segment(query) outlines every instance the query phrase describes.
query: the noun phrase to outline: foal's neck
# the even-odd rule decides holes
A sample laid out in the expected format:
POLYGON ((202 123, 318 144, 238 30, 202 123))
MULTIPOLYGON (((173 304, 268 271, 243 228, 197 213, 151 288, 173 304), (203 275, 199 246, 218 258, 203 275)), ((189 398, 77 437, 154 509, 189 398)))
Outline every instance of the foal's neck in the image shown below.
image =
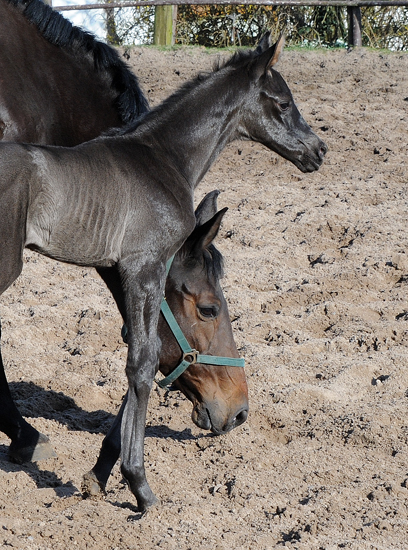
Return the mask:
POLYGON ((143 137, 168 157, 169 161, 182 175, 188 182, 192 189, 196 187, 224 147, 231 141, 238 137, 238 124, 244 95, 242 83, 234 70, 230 68, 224 68, 212 74, 203 81, 192 87, 184 93, 177 93, 172 96, 161 106, 152 112, 147 122, 146 128, 141 128, 143 137))

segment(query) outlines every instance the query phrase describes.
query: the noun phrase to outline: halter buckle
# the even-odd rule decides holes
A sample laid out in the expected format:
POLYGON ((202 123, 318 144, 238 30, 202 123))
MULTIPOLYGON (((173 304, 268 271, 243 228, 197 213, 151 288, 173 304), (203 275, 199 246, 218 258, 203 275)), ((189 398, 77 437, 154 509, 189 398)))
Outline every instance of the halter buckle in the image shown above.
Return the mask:
POLYGON ((199 353, 197 350, 193 349, 183 353, 183 361, 185 361, 191 365, 194 364, 196 364, 198 360, 199 353))

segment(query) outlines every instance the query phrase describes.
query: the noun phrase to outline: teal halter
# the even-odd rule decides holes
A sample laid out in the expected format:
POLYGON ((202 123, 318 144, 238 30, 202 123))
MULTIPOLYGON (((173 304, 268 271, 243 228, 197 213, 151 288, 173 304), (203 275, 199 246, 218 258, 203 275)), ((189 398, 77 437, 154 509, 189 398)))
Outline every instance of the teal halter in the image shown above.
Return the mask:
MULTIPOLYGON (((191 348, 169 306, 165 297, 164 297, 161 304, 161 311, 180 347, 183 353, 183 357, 181 363, 167 376, 161 380, 156 382, 162 389, 174 382, 190 365, 197 364, 217 365, 222 366, 245 367, 245 360, 242 358, 221 357, 209 355, 202 355, 196 349, 191 348)), ((169 272, 174 256, 169 259, 166 266, 167 274, 169 272)))

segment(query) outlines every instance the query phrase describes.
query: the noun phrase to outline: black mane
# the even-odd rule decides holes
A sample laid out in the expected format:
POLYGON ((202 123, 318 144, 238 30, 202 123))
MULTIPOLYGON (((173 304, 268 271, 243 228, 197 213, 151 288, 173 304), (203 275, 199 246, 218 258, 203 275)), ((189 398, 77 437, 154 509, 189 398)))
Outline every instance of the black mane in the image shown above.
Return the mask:
POLYGON ((148 111, 148 102, 140 88, 136 77, 122 60, 113 48, 97 40, 92 34, 73 25, 59 13, 55 11, 41 0, 7 0, 11 5, 21 12, 28 21, 34 25, 45 40, 54 45, 65 49, 75 56, 88 59, 94 70, 101 74, 105 74, 110 77, 111 87, 119 93, 114 104, 124 124, 130 124, 143 113, 148 111))
POLYGON ((232 67, 243 64, 250 61, 259 55, 260 51, 249 49, 245 49, 243 50, 237 50, 231 57, 224 60, 219 59, 214 68, 214 72, 218 71, 226 67, 232 66, 232 67))
POLYGON ((208 254, 203 255, 204 260, 205 268, 209 277, 213 276, 215 280, 223 279, 224 273, 224 264, 223 257, 220 251, 211 243, 208 248, 208 254))

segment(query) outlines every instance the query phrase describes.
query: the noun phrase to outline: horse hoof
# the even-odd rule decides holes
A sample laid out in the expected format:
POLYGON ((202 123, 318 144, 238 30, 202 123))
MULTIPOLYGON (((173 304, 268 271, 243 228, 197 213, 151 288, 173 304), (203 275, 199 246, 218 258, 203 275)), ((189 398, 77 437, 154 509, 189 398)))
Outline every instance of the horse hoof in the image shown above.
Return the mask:
POLYGON ((91 469, 91 471, 83 475, 81 488, 84 498, 94 497, 98 496, 102 494, 106 494, 105 488, 103 484, 99 482, 94 472, 91 469))
POLYGON ((141 514, 144 515, 150 510, 156 507, 160 506, 161 503, 159 499, 152 493, 149 498, 148 500, 143 500, 143 502, 138 502, 138 509, 141 514))
POLYGON ((157 499, 153 502, 151 502, 147 505, 142 506, 144 507, 138 506, 138 510, 141 516, 141 517, 145 517, 150 512, 161 505, 161 500, 157 499))
POLYGON ((49 459, 57 456, 50 443, 48 437, 40 433, 36 444, 23 447, 18 447, 12 443, 11 444, 9 450, 9 456, 11 460, 19 464, 22 464, 26 462, 35 462, 49 459))

